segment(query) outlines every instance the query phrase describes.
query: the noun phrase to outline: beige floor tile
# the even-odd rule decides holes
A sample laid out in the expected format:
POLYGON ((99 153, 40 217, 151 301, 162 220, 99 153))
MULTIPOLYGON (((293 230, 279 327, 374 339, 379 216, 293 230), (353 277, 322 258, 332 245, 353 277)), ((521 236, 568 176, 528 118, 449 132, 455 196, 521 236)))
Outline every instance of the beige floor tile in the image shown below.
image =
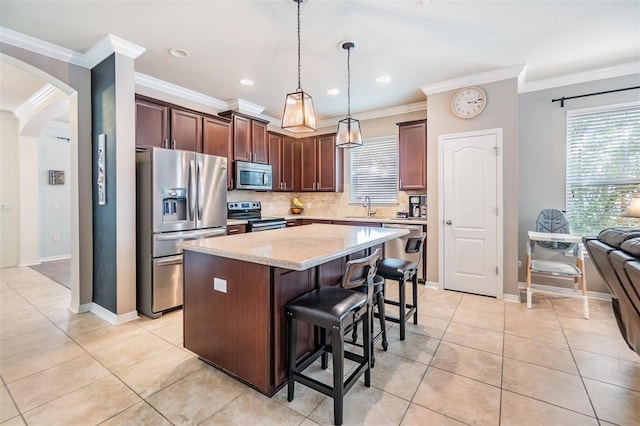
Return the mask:
POLYGON ((403 426, 425 425, 442 426, 464 426, 464 423, 458 421, 441 414, 434 411, 412 403, 406 413, 401 424, 403 426))
POLYGON ((9 388, 21 412, 25 412, 65 395, 109 375, 109 372, 90 356, 86 355, 40 372, 8 384, 9 388))
POLYGON ((86 350, 90 353, 94 353, 101 350, 122 342, 125 342, 138 336, 149 334, 146 330, 130 322, 117 325, 110 325, 106 327, 102 327, 89 332, 74 336, 74 340, 86 350))
POLYGON ((577 375, 578 371, 570 350, 566 346, 557 345, 550 343, 509 334, 504 334, 504 356, 546 367, 577 375))
POLYGON ((424 292, 420 296, 421 299, 424 299, 439 305, 455 308, 459 305, 461 298, 462 300, 463 293, 451 292, 453 291, 438 290, 429 288, 425 288, 424 292))
POLYGON ((513 393, 508 391, 502 391, 501 426, 548 426, 552 425, 573 426, 598 426, 598 421, 593 417, 591 417, 531 398, 513 393))
POLYGON ((172 424, 147 403, 144 400, 138 403, 112 417, 99 425, 103 426, 169 426, 172 424))
POLYGON ((326 396, 323 394, 305 386, 299 383, 296 383, 294 389, 294 399, 290 402, 287 401, 287 397, 288 389, 286 385, 272 397, 272 399, 306 417, 315 409, 326 396))
POLYGON ((566 347, 567 344, 563 330, 560 326, 553 326, 546 323, 538 323, 526 319, 509 316, 505 320, 505 333, 542 341, 566 347))
POLYGON ((563 328, 568 329, 574 329, 597 334, 600 334, 608 336, 619 334, 619 329, 614 319, 600 320, 592 318, 588 319, 559 315, 558 318, 563 328))
POLYGON ((511 318, 523 322, 528 322, 532 324, 541 324, 547 326, 553 326, 557 327, 560 326, 557 316, 557 312, 551 307, 547 309, 542 309, 538 308, 534 309, 528 309, 525 302, 520 304, 507 304, 506 307, 505 316, 507 323, 511 318))
MULTIPOLYGON (((426 315, 418 314, 418 324, 413 324, 412 319, 406 323, 406 331, 419 334, 433 338, 440 339, 444 334, 449 323, 448 321, 426 315)), ((399 324, 393 323, 388 323, 391 324, 388 334, 395 334, 399 336, 399 324)))
POLYGON ((583 379, 596 412, 598 418, 619 425, 636 425, 640 424, 640 392, 632 391, 624 388, 601 382, 589 379, 583 379))
POLYGON ((78 419, 82 419, 82 425, 97 424, 115 415, 141 401, 139 397, 114 376, 111 375, 39 407, 25 414, 25 419, 29 425, 70 425, 78 423, 78 419))
POLYGON ((37 351, 44 346, 52 344, 59 344, 66 341, 70 341, 69 337, 50 322, 48 326, 5 339, 0 341, 0 356, 4 358, 18 354, 28 352, 37 351))
POLYGON ((0 324, 0 340, 2 340, 36 330, 50 326, 51 322, 42 314, 34 310, 30 310, 29 314, 19 319, 12 320, 10 325, 4 321, 0 324))
POLYGON ((6 357, 0 357, 0 371, 5 382, 10 383, 14 381, 57 365, 80 357, 86 355, 86 352, 72 340, 68 339, 64 341, 50 344, 33 351, 14 354, 6 357))
POLYGON ((637 362, 639 358, 637 354, 630 349, 620 334, 609 336, 591 333, 573 329, 565 329, 564 333, 571 349, 575 349, 605 355, 622 359, 633 362, 637 362))
POLYGON ((133 322, 142 327, 148 330, 154 330, 166 326, 166 324, 170 323, 178 319, 182 320, 183 316, 183 312, 181 308, 176 310, 165 313, 158 318, 154 319, 141 315, 138 319, 133 322))
POLYGON ((503 389, 507 390, 588 415, 594 416, 589 399, 579 376, 574 375, 505 357, 503 367, 503 389))
POLYGON ((441 340, 429 336, 408 331, 403 342, 399 340, 399 331, 397 327, 393 333, 388 333, 388 352, 427 365, 429 364, 441 340))
POLYGON ((179 348, 174 347, 167 350, 151 356, 116 373, 121 379, 137 393, 144 398, 146 398, 194 372, 206 366, 207 365, 191 353, 179 348))
POLYGON ((85 312, 87 313, 75 314, 65 320, 56 323, 60 329, 61 329, 67 334, 72 337, 87 333, 105 327, 111 326, 112 325, 108 322, 90 312, 85 312))
POLYGON ((169 321, 165 322, 162 326, 149 331, 155 334, 164 339, 170 343, 177 346, 183 346, 183 324, 182 317, 176 317, 169 321))
POLYGON ((2 426, 21 426, 26 425, 22 417, 23 416, 17 416, 10 419, 3 422, 2 421, 2 426))
POLYGON ((129 367, 156 354, 170 349, 172 346, 169 342, 145 330, 144 333, 119 342, 93 353, 94 357, 111 371, 116 372, 129 367))
POLYGON ((440 345, 430 365, 453 373, 486 383, 497 387, 501 387, 502 361, 502 356, 456 344, 443 341, 440 345))
POLYGON ((19 412, 14 402, 5 385, 3 383, 0 387, 0 423, 10 419, 16 416, 18 416, 19 412))
POLYGON ((208 425, 259 425, 263 426, 298 425, 303 421, 305 417, 291 409, 253 390, 248 390, 211 416, 199 425, 205 426, 208 425))
POLYGON ((476 310, 487 313, 497 314, 501 315, 505 313, 505 302, 502 300, 486 296, 482 296, 469 294, 464 294, 457 309, 465 309, 476 310))
POLYGON ((469 325, 452 322, 441 340, 454 343, 496 354, 501 355, 503 351, 503 345, 504 333, 483 329, 469 325))
POLYGON ((470 325, 481 328, 501 332, 504 330, 504 314, 499 314, 491 313, 470 309, 466 309, 458 308, 453 316, 452 321, 453 322, 470 325))
MULTIPOLYGON (((403 399, 380 390, 374 387, 365 387, 363 383, 357 382, 344 397, 344 408, 343 412, 344 420, 343 425, 394 424, 400 424, 401 421, 409 405, 409 401, 403 399)), ((332 398, 325 398, 320 404, 309 416, 310 419, 322 425, 330 425, 334 424, 334 402, 332 398)))
POLYGON ((174 425, 195 425, 203 421, 243 393, 248 391, 248 388, 239 382, 212 367, 206 367, 199 370, 147 398, 148 402, 174 425))
MULTIPOLYGON (((419 364, 388 352, 380 351, 376 353, 375 366, 371 372, 371 385, 386 392, 410 401, 418 387, 424 374, 427 369, 427 365, 419 364)), ((364 383, 364 378, 359 379, 364 383)))
POLYGON ((635 390, 640 392, 640 357, 637 362, 631 362, 620 359, 578 350, 574 350, 573 353, 581 375, 584 377, 635 390))
POLYGON ((428 315, 428 316, 448 321, 452 318, 455 312, 456 308, 452 306, 442 305, 437 303, 430 300, 420 301, 419 300, 418 309, 419 314, 428 315))
POLYGON ((419 405, 468 424, 487 425, 498 425, 500 410, 500 388, 483 383, 436 368, 430 366, 414 397, 412 402, 419 405))

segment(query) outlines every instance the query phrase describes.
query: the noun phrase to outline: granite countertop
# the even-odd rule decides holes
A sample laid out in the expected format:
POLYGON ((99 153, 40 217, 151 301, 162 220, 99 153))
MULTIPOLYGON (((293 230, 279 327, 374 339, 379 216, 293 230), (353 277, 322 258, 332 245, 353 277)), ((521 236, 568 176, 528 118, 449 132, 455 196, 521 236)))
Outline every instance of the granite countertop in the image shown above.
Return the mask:
MULTIPOLYGON (((427 218, 408 219, 404 219, 392 217, 359 217, 351 216, 347 217, 314 215, 294 215, 290 214, 286 215, 279 215, 269 214, 270 217, 282 217, 287 220, 305 219, 314 220, 327 220, 360 222, 383 223, 410 224, 423 225, 427 225, 427 218)), ((246 224, 247 220, 236 220, 230 219, 226 221, 228 225, 246 224)))
POLYGON ((312 224, 301 227, 277 229, 268 231, 178 242, 177 246, 182 249, 207 254, 293 270, 304 270, 408 234, 408 229, 376 228, 357 226, 338 226, 326 224, 312 224))

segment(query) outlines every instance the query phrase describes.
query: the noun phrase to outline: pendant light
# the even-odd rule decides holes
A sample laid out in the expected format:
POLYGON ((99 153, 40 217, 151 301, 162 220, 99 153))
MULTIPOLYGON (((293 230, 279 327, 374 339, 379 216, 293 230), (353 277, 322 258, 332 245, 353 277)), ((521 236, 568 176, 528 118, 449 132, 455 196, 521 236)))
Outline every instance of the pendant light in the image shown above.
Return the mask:
POLYGON ((347 93, 348 107, 346 117, 338 122, 338 126, 336 142, 336 146, 342 148, 352 148, 362 146, 363 143, 359 120, 352 118, 350 111, 350 56, 351 50, 355 48, 355 42, 347 41, 341 44, 341 48, 347 51, 347 93))
POLYGON ((300 40, 300 3, 307 0, 294 0, 297 4, 297 18, 298 26, 297 30, 298 44, 298 85, 295 92, 287 94, 285 104, 281 128, 297 133, 301 132, 316 131, 316 123, 312 97, 301 89, 301 80, 300 76, 301 72, 300 57, 301 57, 300 40))

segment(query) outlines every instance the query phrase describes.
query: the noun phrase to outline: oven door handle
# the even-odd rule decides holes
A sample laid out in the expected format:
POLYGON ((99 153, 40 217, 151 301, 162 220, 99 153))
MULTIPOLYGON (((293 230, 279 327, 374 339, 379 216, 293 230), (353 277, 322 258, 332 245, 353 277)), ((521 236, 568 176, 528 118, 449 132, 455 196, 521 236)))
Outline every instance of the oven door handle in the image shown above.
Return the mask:
POLYGON ((163 266, 178 265, 183 264, 183 258, 182 254, 177 256, 172 256, 168 258, 159 260, 156 261, 157 266, 163 266))

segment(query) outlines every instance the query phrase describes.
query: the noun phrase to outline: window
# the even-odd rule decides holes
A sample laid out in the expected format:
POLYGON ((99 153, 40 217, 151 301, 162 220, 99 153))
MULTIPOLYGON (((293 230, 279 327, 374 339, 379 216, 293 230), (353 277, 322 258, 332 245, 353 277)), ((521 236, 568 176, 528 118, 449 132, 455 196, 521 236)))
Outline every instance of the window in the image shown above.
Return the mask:
POLYGON ((567 115, 566 200, 567 217, 571 224, 572 232, 587 234, 596 234, 602 229, 612 226, 630 226, 632 220, 619 217, 629 205, 633 193, 640 193, 640 102, 581 110, 569 111, 567 115))
POLYGON ((365 196, 371 197, 372 204, 397 204, 398 155, 398 143, 396 135, 363 140, 365 145, 350 150, 350 190, 349 203, 360 203, 365 196))

